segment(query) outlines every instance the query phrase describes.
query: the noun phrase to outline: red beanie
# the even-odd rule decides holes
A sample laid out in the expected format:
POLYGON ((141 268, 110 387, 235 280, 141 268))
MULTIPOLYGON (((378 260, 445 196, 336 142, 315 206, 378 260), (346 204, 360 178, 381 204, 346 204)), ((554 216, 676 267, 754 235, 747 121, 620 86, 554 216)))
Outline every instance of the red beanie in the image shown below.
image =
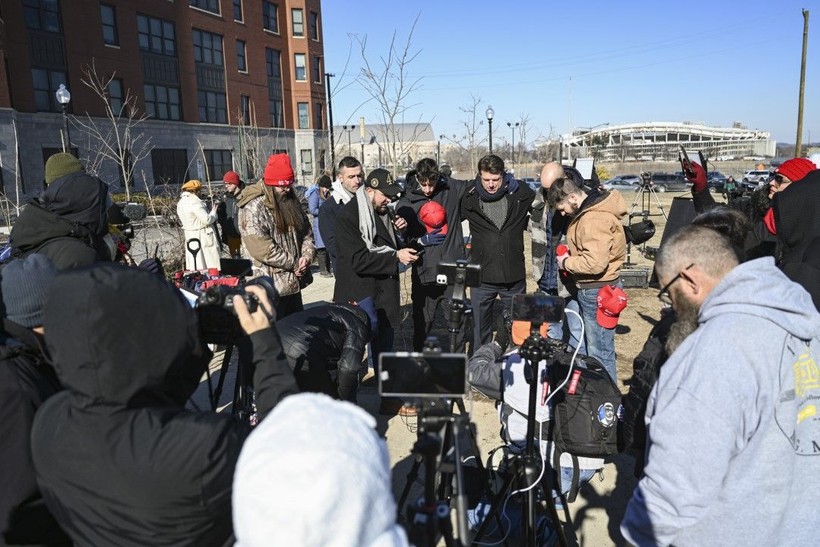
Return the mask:
POLYGON ((227 171, 223 176, 223 182, 226 184, 230 184, 238 186, 240 185, 240 179, 238 174, 234 171, 227 171))
POLYGON ((776 174, 780 174, 786 176, 789 180, 793 182, 801 180, 810 172, 818 168, 813 162, 805 158, 792 158, 782 163, 775 171, 776 174))
POLYGON ((447 217, 447 213, 443 206, 437 202, 433 201, 429 201, 419 209, 418 219, 425 225, 428 234, 429 233, 440 228, 440 233, 444 235, 448 234, 447 217))
POLYGON ((265 185, 283 187, 292 185, 294 181, 294 174, 288 154, 283 153, 270 155, 264 171, 263 181, 265 185))

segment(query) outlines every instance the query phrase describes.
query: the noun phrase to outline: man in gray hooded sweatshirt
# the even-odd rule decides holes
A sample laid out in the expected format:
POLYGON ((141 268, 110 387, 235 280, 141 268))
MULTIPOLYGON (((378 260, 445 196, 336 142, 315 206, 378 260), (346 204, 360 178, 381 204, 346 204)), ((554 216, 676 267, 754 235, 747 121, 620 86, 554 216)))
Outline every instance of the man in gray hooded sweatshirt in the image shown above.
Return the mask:
POLYGON ((816 406, 820 396, 820 315, 803 287, 788 280, 769 257, 739 264, 728 240, 709 228, 691 225, 671 237, 661 248, 656 261, 661 300, 671 303, 679 318, 669 334, 672 353, 650 395, 646 412, 648 464, 629 504, 621 528, 625 538, 635 545, 816 545, 817 501, 820 494, 820 418, 816 406))

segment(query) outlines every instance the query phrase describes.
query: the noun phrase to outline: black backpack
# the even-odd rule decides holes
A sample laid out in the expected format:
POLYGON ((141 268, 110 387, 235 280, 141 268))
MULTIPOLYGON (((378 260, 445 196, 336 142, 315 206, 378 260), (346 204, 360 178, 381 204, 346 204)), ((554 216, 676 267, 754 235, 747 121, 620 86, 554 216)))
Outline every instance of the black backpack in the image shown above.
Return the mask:
POLYGON ((559 353, 548 368, 551 392, 555 393, 552 399, 553 407, 552 411, 551 438, 554 445, 554 468, 560 477, 560 457, 563 452, 572 455, 574 472, 571 490, 567 498, 571 503, 577 494, 579 470, 577 456, 600 458, 618 453, 618 421, 621 414, 621 394, 614 380, 596 359, 581 355, 577 356, 568 381, 559 389, 569 372, 572 353, 559 353))

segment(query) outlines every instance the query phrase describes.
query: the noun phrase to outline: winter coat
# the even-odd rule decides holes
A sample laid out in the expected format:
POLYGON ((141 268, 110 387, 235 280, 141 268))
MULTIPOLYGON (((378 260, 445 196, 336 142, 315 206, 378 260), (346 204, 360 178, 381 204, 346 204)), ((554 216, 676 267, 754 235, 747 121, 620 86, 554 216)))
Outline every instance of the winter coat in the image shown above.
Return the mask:
POLYGON ((243 235, 243 246, 248 256, 252 257, 255 275, 265 275, 271 277, 279 294, 283 296, 295 294, 300 291, 299 279, 294 273, 302 256, 312 263, 315 253, 313 234, 305 215, 303 226, 303 230, 298 232, 292 228, 286 234, 276 230, 273 213, 265 204, 265 196, 261 192, 258 197, 254 198, 241 208, 239 213, 240 231, 243 235))
POLYGON ((321 204, 319 210, 318 221, 319 230, 322 235, 323 242, 334 265, 335 265, 338 254, 336 242, 337 237, 336 220, 339 213, 345 204, 337 201, 332 195, 321 204))
MULTIPOLYGON (((177 213, 181 221, 185 240, 185 270, 199 270, 211 268, 220 268, 220 245, 216 231, 215 225, 217 218, 216 212, 210 212, 205 204, 194 192, 183 192, 177 205, 177 213), (198 239, 200 243, 200 250, 194 256, 188 248, 188 242, 193 239, 198 239)), ((196 248, 195 242, 192 246, 196 248)))
POLYGON ((820 493, 820 458, 817 453, 820 423, 815 407, 820 394, 817 364, 820 360, 820 317, 807 292, 777 269, 772 258, 761 258, 735 266, 707 295, 698 312, 698 328, 683 341, 662 368, 647 405, 648 452, 645 473, 629 502, 621 528, 627 541, 637 546, 652 545, 700 546, 707 545, 816 545, 817 500, 820 493))
POLYGON ((459 208, 461 199, 469 187, 469 182, 452 179, 442 180, 438 182, 435 193, 429 197, 424 195, 417 186, 400 199, 396 206, 396 214, 406 220, 408 224, 405 234, 405 239, 411 242, 427 234, 427 229, 417 216, 421 207, 431 201, 437 202, 446 210, 448 231, 443 243, 439 245, 425 247, 425 252, 413 266, 413 279, 423 284, 436 284, 437 265, 442 262, 452 262, 465 257, 465 248, 459 208))
POLYGON ((778 252, 778 265, 790 279, 800 284, 811 294, 815 307, 820 310, 820 170, 815 170, 800 180, 790 185, 783 191, 775 194, 772 206, 777 230, 778 252))
MULTIPOLYGON (((333 301, 337 303, 355 303, 368 297, 374 297, 376 308, 385 310, 391 324, 395 327, 399 324, 400 310, 400 301, 398 267, 399 261, 395 253, 377 253, 369 251, 361 235, 357 200, 355 198, 343 206, 336 219, 336 239, 338 255, 336 261, 335 283, 333 301)), ((376 215, 376 229, 373 244, 377 246, 386 245, 397 249, 397 244, 380 218, 376 215)))
MULTIPOLYGON (((470 258, 472 262, 480 265, 482 269, 481 276, 482 283, 514 283, 525 279, 524 248, 523 233, 526 228, 535 193, 525 184, 520 184, 517 190, 502 197, 507 201, 507 218, 500 229, 482 211, 479 196, 475 188, 470 188, 461 200, 461 218, 469 221, 471 237, 471 247, 470 258)), ((478 179, 475 184, 481 184, 478 179)))
POLYGON ((45 350, 39 338, 31 331, 6 320, 4 327, 8 333, 14 332, 13 338, 8 338, 0 348, 0 406, 5 414, 0 422, 0 472, 0 546, 8 545, 1 534, 8 534, 8 544, 26 543, 43 544, 70 544, 68 537, 64 534, 46 506, 37 487, 30 448, 31 431, 35 413, 45 400, 57 393, 61 388, 54 371, 46 361, 45 350))
POLYGON ((567 241, 570 255, 564 262, 564 268, 570 273, 578 288, 592 288, 616 281, 619 277, 621 267, 625 260, 626 252, 626 240, 621 219, 627 214, 626 205, 620 193, 616 190, 590 194, 570 222, 567 231, 567 241))
POLYGON ((327 200, 321 196, 321 190, 317 184, 309 188, 306 193, 308 204, 309 212, 312 218, 312 226, 315 245, 316 249, 326 248, 319 228, 319 213, 321 205, 327 200))
POLYGON ((104 242, 108 229, 106 209, 109 199, 107 186, 99 179, 82 172, 77 172, 53 181, 44 191, 40 198, 34 200, 25 207, 11 230, 12 257, 20 258, 36 252, 47 256, 59 270, 90 265, 99 261, 111 261, 113 256, 104 242))
MULTIPOLYGON (((228 414, 187 410, 184 405, 197 386, 212 355, 201 340, 195 312, 176 289, 156 275, 133 268, 109 265, 69 272, 55 278, 44 305, 44 328, 48 332, 47 347, 64 390, 47 400, 36 414, 32 435, 32 454, 39 487, 52 513, 77 545, 165 546, 218 546, 232 544, 231 487, 235 464, 250 427, 228 414)), ((257 407, 262 419, 281 399, 297 390, 276 330, 266 329, 250 335, 255 370, 253 380, 257 407)))
POLYGON ((238 207, 237 202, 238 196, 230 193, 226 192, 218 208, 217 213, 218 221, 223 238, 227 240, 228 237, 238 238, 242 236, 239 231, 238 216, 238 207))

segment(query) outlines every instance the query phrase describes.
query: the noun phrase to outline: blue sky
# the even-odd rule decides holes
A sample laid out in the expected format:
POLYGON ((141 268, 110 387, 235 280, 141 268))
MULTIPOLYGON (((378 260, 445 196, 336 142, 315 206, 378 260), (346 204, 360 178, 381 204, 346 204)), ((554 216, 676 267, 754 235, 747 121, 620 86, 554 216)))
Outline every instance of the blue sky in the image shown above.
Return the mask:
POLYGON ((615 124, 649 121, 688 121, 728 127, 737 120, 750 128, 770 131, 778 142, 795 142, 803 21, 801 8, 814 9, 810 17, 803 139, 820 140, 820 8, 811 0, 685 1, 543 1, 355 0, 325 0, 322 4, 326 71, 337 74, 332 80, 334 124, 358 123, 359 116, 376 123, 378 109, 356 80, 363 64, 358 44, 350 35, 367 36, 367 48, 372 61, 387 51, 393 32, 403 44, 415 18, 419 16, 410 48, 419 54, 409 67, 411 78, 421 78, 404 121, 431 121, 436 134, 463 134, 460 121, 466 118, 459 108, 471 104, 471 93, 482 100, 481 113, 491 104, 495 112, 494 139, 510 138, 506 123, 529 117, 527 139, 605 123, 615 124))

